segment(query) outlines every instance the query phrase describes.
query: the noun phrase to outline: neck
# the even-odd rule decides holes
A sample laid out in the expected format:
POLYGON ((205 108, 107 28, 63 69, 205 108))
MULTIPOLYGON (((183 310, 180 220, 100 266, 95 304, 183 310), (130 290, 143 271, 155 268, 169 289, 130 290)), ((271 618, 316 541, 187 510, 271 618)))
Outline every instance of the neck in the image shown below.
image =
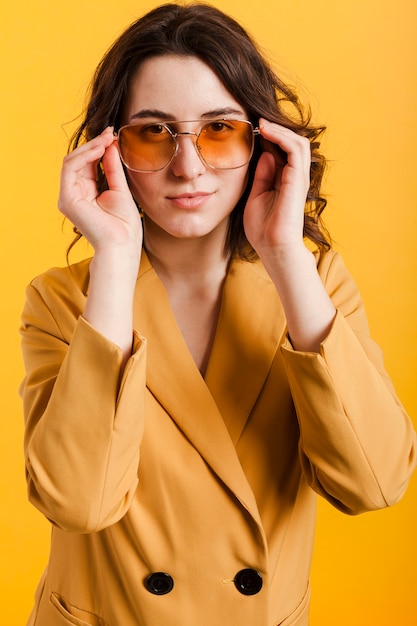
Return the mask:
POLYGON ((200 371, 204 376, 214 340, 221 304, 223 287, 227 272, 228 261, 223 252, 228 220, 206 235, 197 237, 175 237, 160 229, 144 216, 144 242, 146 251, 155 270, 165 287, 175 319, 191 354, 200 371))
POLYGON ((194 282, 202 281, 216 273, 224 278, 230 258, 224 254, 224 245, 227 223, 223 228, 219 228, 205 236, 193 238, 182 238, 174 237, 150 223, 144 218, 144 246, 150 260, 156 272, 164 282, 186 281, 190 284, 194 282))

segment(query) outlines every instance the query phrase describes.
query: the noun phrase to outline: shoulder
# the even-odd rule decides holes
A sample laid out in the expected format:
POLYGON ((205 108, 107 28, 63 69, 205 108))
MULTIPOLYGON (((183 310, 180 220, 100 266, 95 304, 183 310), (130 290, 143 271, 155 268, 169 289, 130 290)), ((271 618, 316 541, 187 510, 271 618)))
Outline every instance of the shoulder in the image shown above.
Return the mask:
MULTIPOLYGON (((315 259, 318 272, 324 284, 343 281, 350 276, 340 253, 332 249, 320 251, 315 247, 308 247, 315 259)), ((237 260, 233 261, 231 265, 231 272, 238 272, 249 279, 256 277, 262 282, 268 283, 272 283, 270 276, 259 258, 253 261, 237 260)))
MULTIPOLYGON (((355 313, 363 312, 363 303, 360 292, 354 279, 346 266, 340 253, 334 249, 324 250, 318 250, 315 248, 309 248, 315 258, 318 273, 325 287, 335 306, 346 316, 350 316, 355 313)), ((259 259, 254 262, 242 262, 242 271, 246 274, 248 282, 251 282, 250 275, 257 277, 255 281, 252 278, 252 284, 258 284, 265 296, 273 299, 277 294, 270 277, 259 259), (268 283, 272 285, 272 289, 264 289, 268 283)))
POLYGON ((89 281, 89 269, 91 258, 78 263, 64 267, 55 267, 35 277, 27 287, 25 304, 22 314, 22 324, 38 326, 52 320, 60 330, 63 336, 69 336, 74 328, 74 324, 84 309, 89 281))
POLYGON ((318 271, 322 278, 322 279, 326 280, 329 276, 335 272, 338 273, 342 273, 346 272, 346 268, 344 264, 343 259, 340 253, 331 248, 332 249, 320 251, 316 249, 312 251, 315 257, 318 271))
POLYGON ((332 249, 331 250, 319 253, 315 253, 318 272, 330 296, 339 301, 343 301, 347 299, 359 302, 360 298, 359 290, 354 279, 345 264, 343 258, 339 252, 332 249))
POLYGON ((66 292, 80 292, 84 295, 87 294, 89 282, 89 271, 91 258, 63 267, 54 267, 37 276, 31 281, 30 286, 40 293, 44 296, 66 292))

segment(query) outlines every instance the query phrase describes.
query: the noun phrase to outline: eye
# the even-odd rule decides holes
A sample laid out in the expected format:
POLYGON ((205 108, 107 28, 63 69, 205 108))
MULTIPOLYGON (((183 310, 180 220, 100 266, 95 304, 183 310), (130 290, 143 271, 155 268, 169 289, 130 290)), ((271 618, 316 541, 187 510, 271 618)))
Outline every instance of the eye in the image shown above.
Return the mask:
POLYGON ((136 130, 136 136, 140 141, 152 143, 164 141, 168 140, 172 140, 172 135, 170 132, 168 127, 163 124, 155 124, 151 124, 137 125, 136 130))
POLYGON ((167 128, 164 125, 160 124, 152 124, 148 125, 144 125, 143 128, 143 132, 151 134, 162 134, 167 132, 167 128))
POLYGON ((227 141, 232 138, 236 132, 235 123, 231 120, 214 120, 214 121, 207 123, 202 130, 202 134, 207 140, 219 142, 227 141))
POLYGON ((203 128, 208 132, 215 134, 229 131, 229 132, 234 130, 233 122, 224 120, 216 120, 209 123, 203 128))

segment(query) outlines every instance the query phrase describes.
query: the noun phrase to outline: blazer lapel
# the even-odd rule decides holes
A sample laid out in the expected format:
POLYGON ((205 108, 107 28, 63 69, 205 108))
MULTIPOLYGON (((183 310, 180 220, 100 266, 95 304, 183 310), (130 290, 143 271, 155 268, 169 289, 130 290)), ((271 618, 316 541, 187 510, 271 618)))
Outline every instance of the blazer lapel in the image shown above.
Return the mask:
POLYGON ((282 334, 283 318, 277 314, 279 307, 259 306, 260 293, 265 297, 270 281, 256 271, 249 272, 249 282, 244 263, 233 264, 226 280, 219 322, 205 381, 201 375, 186 345, 171 309, 166 291, 145 254, 143 253, 135 297, 134 325, 136 331, 147 339, 147 386, 217 475, 239 498, 261 527, 259 514, 254 496, 239 461, 234 444, 242 430, 267 374, 282 334))
POLYGON ((227 426, 234 444, 236 446, 251 411, 258 397, 286 329, 286 323, 282 307, 274 285, 260 263, 251 263, 235 261, 231 266, 225 283, 221 310, 215 339, 206 374, 206 383, 227 426))

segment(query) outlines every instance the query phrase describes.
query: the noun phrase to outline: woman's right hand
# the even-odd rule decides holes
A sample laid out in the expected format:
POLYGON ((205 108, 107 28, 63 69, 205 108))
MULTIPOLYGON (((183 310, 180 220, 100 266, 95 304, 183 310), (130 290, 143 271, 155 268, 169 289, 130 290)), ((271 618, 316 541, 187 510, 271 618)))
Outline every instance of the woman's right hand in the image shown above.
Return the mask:
POLYGON ((104 130, 102 134, 76 149, 64 158, 61 176, 61 183, 58 204, 60 210, 86 238, 97 252, 103 248, 124 246, 133 247, 139 252, 141 248, 143 235, 141 221, 137 207, 130 192, 114 139, 113 130, 109 127, 104 130), (97 164, 102 162, 109 189, 99 195, 96 180, 97 164))
POLYGON ((140 215, 129 188, 114 140, 112 129, 108 128, 99 136, 76 149, 64 159, 61 177, 61 185, 58 206, 61 211, 87 239, 94 249, 95 253, 90 265, 90 279, 88 295, 83 315, 85 319, 103 335, 122 349, 122 368, 131 354, 133 321, 133 300, 142 247, 143 233, 140 215), (97 164, 102 162, 109 189, 99 195, 96 182, 97 164))

